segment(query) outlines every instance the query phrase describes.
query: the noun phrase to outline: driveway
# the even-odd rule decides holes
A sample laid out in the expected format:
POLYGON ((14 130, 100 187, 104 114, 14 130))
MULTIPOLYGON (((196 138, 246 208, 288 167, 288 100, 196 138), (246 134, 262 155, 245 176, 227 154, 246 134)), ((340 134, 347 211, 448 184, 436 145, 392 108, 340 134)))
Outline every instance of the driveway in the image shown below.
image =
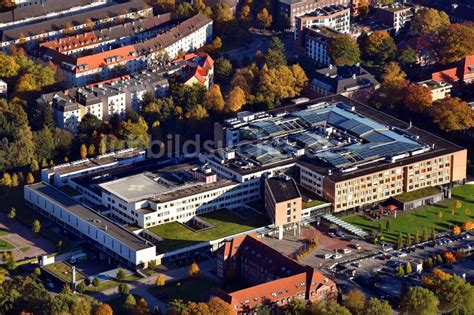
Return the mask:
POLYGON ((34 257, 41 256, 55 251, 55 244, 53 244, 48 240, 33 232, 27 227, 15 220, 10 220, 5 213, 0 213, 0 229, 8 233, 0 237, 1 239, 6 241, 16 247, 12 251, 17 261, 18 260, 34 257))

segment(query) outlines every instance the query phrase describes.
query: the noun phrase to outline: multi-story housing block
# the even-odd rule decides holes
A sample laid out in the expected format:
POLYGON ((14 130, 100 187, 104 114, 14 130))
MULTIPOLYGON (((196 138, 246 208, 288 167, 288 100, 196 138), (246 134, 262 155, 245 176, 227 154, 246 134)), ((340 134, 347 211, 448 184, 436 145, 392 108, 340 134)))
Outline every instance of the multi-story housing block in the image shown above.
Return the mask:
POLYGON ((29 47, 33 47, 38 41, 48 41, 62 37, 66 34, 88 30, 92 27, 100 27, 106 24, 109 25, 130 20, 143 18, 152 15, 152 8, 147 5, 141 0, 130 0, 132 1, 122 3, 114 4, 104 7, 99 7, 90 11, 59 17, 53 19, 6 29, 1 31, 1 45, 4 50, 10 45, 15 44, 25 44, 29 47), (92 25, 88 22, 92 21, 92 25))
POLYGON ((436 101, 450 96, 451 95, 451 91, 453 87, 451 83, 445 82, 441 82, 437 81, 430 79, 432 80, 427 80, 419 82, 416 83, 430 89, 432 98, 432 101, 436 101))
POLYGON ((202 47, 212 38, 212 21, 200 13, 171 28, 167 27, 170 23, 169 18, 160 19, 165 25, 154 29, 165 30, 154 37, 153 32, 149 32, 150 38, 143 40, 134 40, 128 45, 123 45, 123 40, 108 49, 97 51, 98 42, 104 40, 108 41, 108 37, 99 37, 97 33, 90 34, 91 40, 81 41, 79 51, 71 53, 68 44, 67 49, 62 49, 64 40, 42 44, 41 57, 58 65, 60 77, 66 87, 83 86, 117 77, 125 74, 138 72, 149 68, 153 69, 157 67, 165 65, 168 60, 176 58, 179 52, 186 52, 202 47))
POLYGON ((296 29, 295 18, 307 14, 316 10, 317 9, 333 5, 340 5, 347 6, 350 4, 350 0, 279 0, 278 8, 279 14, 286 16, 289 18, 292 29, 296 29))
POLYGON ((390 6, 377 8, 376 15, 377 20, 384 24, 388 26, 392 29, 397 33, 402 29, 407 26, 412 19, 414 14, 414 7, 407 7, 396 4, 390 6))

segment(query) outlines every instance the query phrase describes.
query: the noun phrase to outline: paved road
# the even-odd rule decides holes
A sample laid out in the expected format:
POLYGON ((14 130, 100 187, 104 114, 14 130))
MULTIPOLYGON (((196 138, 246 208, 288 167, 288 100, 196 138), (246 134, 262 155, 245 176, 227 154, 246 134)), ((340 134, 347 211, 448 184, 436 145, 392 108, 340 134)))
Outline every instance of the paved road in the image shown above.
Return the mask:
MULTIPOLYGON (((155 285, 156 280, 158 273, 149 277, 133 282, 127 283, 131 293, 132 293, 145 298, 150 309, 158 306, 163 313, 166 309, 166 303, 158 299, 148 292, 148 288, 155 285)), ((174 282, 189 278, 188 272, 189 266, 170 270, 161 273, 167 282, 174 282)), ((199 263, 200 270, 203 275, 219 282, 222 280, 217 277, 215 270, 216 270, 216 265, 214 260, 210 260, 199 263)), ((117 288, 112 288, 92 295, 93 297, 103 302, 119 297, 120 295, 117 288)))

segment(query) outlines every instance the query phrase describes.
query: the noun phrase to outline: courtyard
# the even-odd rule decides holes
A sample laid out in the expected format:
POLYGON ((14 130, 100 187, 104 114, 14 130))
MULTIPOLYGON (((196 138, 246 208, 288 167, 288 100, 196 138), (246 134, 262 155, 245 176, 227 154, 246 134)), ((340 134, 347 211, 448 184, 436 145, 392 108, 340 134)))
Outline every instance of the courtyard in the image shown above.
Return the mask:
POLYGON ((380 224, 383 228, 384 241, 395 243, 397 240, 399 231, 404 234, 410 233, 413 237, 418 232, 421 238, 426 228, 430 236, 433 229, 437 232, 449 231, 456 225, 461 226, 465 222, 473 219, 474 203, 474 185, 469 184, 454 188, 452 192, 452 199, 440 203, 435 205, 426 206, 403 213, 399 212, 396 218, 392 217, 377 221, 371 221, 359 215, 344 218, 345 221, 361 228, 370 233, 375 230, 379 230, 380 224), (454 208, 456 199, 461 202, 461 206, 458 210, 454 208), (389 221, 390 230, 386 229, 387 225, 387 221, 389 221), (452 209, 455 209, 454 213, 452 213, 452 209))
POLYGON ((265 215, 255 212, 253 216, 248 216, 248 214, 244 217, 240 216, 229 210, 221 210, 197 216, 201 219, 207 222, 214 227, 200 231, 194 231, 183 224, 176 222, 172 222, 152 227, 147 229, 164 240, 155 244, 158 250, 162 252, 167 252, 204 242, 218 239, 244 232, 268 225, 269 221, 265 215))

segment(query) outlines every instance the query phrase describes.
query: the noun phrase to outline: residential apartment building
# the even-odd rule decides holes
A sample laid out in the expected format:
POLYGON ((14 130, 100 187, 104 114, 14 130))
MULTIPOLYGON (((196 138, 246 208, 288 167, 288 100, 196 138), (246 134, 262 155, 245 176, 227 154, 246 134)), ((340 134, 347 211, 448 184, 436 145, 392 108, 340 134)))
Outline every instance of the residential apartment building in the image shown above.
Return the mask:
POLYGON ((280 240, 283 239, 283 233, 286 228, 290 228, 295 230, 299 230, 302 217, 302 198, 296 183, 291 177, 282 175, 282 176, 267 178, 265 181, 264 201, 265 209, 275 228, 278 228, 278 236, 280 240))
POLYGON ((303 266, 262 242, 252 235, 246 235, 226 242, 217 252, 217 274, 224 279, 232 275, 247 286, 242 289, 234 292, 214 291, 210 294, 220 297, 229 303, 234 314, 252 314, 257 306, 264 304, 271 308, 272 313, 277 313, 280 307, 286 306, 293 300, 298 299, 314 303, 335 301, 338 295, 335 283, 310 266, 303 266))
POLYGON ((319 8, 325 7, 338 4, 344 6, 349 6, 351 0, 279 0, 278 8, 279 14, 286 16, 289 18, 292 29, 296 29, 296 22, 295 24, 296 17, 302 16, 309 13, 314 11, 319 8))
POLYGON ((1 45, 4 50, 10 45, 15 44, 25 44, 29 47, 33 47, 37 42, 44 41, 48 41, 62 37, 66 34, 71 33, 79 32, 90 29, 89 19, 92 22, 92 26, 97 27, 126 21, 136 19, 147 17, 152 15, 152 8, 145 4, 143 0, 132 0, 128 2, 117 3, 104 7, 99 7, 89 11, 55 18, 50 20, 40 21, 34 23, 6 29, 1 31, 1 45))
POLYGON ((0 13, 0 29, 5 29, 51 19, 66 16, 97 9, 97 7, 106 5, 109 1, 107 0, 73 0, 69 1, 57 0, 36 0, 32 1, 28 0, 24 1, 18 0, 17 7, 12 10, 0 13))
POLYGON ((304 15, 299 16, 295 18, 296 29, 295 30, 295 37, 298 41, 300 31, 301 33, 305 28, 322 27, 326 27, 332 29, 341 33, 349 33, 350 29, 350 8, 340 5, 332 5, 330 6, 322 7, 315 10, 304 15))
POLYGON ((316 97, 325 96, 335 94, 339 94, 358 100, 365 101, 375 90, 379 88, 380 84, 373 75, 357 64, 353 66, 334 66, 330 65, 327 68, 316 70, 311 77, 310 88, 316 97))
POLYGON ((392 29, 397 33, 404 28, 408 26, 409 22, 413 19, 415 9, 412 7, 407 7, 396 4, 390 6, 377 8, 376 15, 377 20, 384 24, 388 26, 392 29))
POLYGON ((156 97, 163 97, 167 95, 169 91, 169 87, 168 76, 173 73, 179 70, 179 66, 168 66, 161 71, 148 71, 130 76, 119 77, 115 80, 104 82, 81 88, 74 88, 42 95, 39 101, 46 103, 52 106, 56 123, 59 128, 68 130, 75 133, 84 115, 88 113, 94 115, 100 120, 107 120, 116 113, 122 119, 125 117, 127 112, 140 110, 140 103, 145 93, 150 92, 156 97))
POLYGON ((417 84, 421 85, 430 89, 432 98, 432 101, 436 101, 450 96, 451 95, 451 91, 453 86, 449 83, 445 82, 440 82, 433 80, 424 80, 426 81, 417 82, 417 84))
POLYGON ((58 65, 61 80, 66 87, 83 86, 113 78, 129 73, 134 73, 166 64, 167 59, 173 59, 177 57, 179 51, 188 52, 204 46, 212 37, 212 21, 200 13, 156 36, 127 45, 117 45, 118 47, 97 52, 94 47, 98 46, 94 40, 83 42, 82 51, 72 54, 67 51, 61 52, 55 49, 57 42, 44 44, 41 52, 42 58, 58 65), (92 51, 84 50, 93 47, 92 51))
POLYGON ((297 41, 298 45, 297 49, 306 56, 306 57, 320 65, 325 66, 329 66, 331 63, 330 54, 329 56, 328 48, 331 41, 336 35, 340 33, 329 28, 325 27, 317 27, 306 28, 301 31, 301 38, 297 41))
POLYGON ((214 60, 207 53, 203 52, 187 54, 181 59, 174 60, 173 63, 180 66, 182 70, 181 71, 184 84, 188 85, 199 84, 205 86, 207 90, 213 84, 214 80, 214 60))

